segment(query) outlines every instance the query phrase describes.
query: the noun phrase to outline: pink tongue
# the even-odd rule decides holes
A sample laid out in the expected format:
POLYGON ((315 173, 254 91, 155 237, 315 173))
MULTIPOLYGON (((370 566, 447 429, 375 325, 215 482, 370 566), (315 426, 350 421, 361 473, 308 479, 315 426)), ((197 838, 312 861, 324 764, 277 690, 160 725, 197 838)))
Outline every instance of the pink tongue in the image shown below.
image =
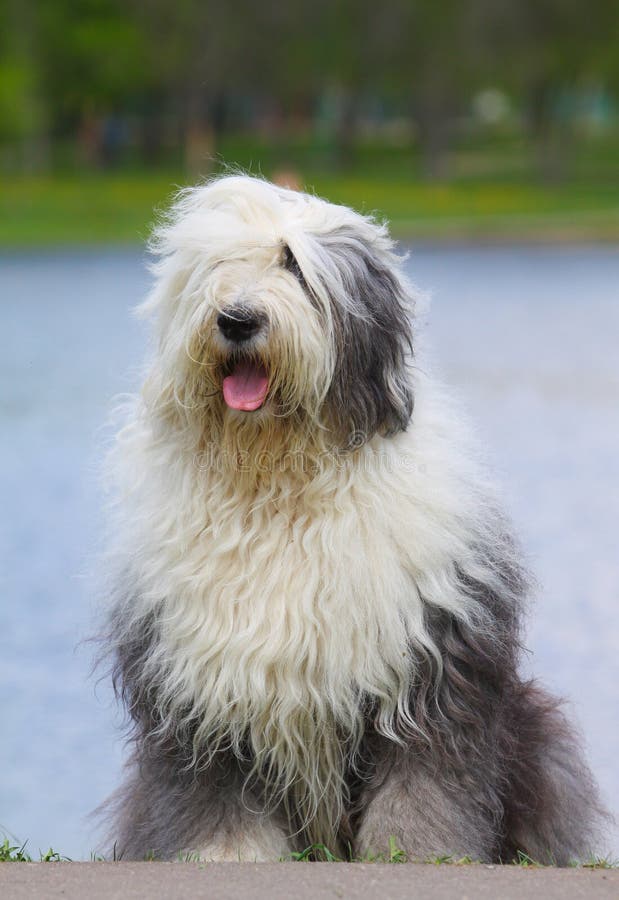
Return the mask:
POLYGON ((268 376, 263 366, 246 362, 239 362, 232 373, 223 379, 223 393, 226 404, 233 409, 249 411, 258 409, 264 402, 268 389, 268 376))

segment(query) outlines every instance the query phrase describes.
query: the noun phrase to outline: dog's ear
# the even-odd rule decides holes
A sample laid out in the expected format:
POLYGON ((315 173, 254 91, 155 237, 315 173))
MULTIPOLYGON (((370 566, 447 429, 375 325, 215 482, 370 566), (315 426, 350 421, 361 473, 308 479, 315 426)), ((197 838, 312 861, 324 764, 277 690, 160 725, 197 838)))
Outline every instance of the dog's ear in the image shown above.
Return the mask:
POLYGON ((390 250, 391 244, 381 231, 376 238, 341 228, 321 237, 322 248, 328 252, 337 289, 332 291, 332 317, 335 345, 335 368, 327 400, 329 423, 338 433, 344 446, 359 446, 377 433, 391 435, 406 429, 413 411, 413 395, 409 367, 412 357, 412 303, 397 271, 398 260, 390 250))

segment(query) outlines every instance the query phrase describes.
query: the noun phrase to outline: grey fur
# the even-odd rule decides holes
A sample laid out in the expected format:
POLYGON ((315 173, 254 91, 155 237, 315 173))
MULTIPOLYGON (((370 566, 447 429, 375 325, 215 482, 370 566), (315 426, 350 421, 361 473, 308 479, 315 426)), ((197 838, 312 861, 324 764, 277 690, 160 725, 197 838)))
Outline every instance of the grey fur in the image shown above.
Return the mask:
POLYGON ((390 833, 415 858, 444 854, 467 855, 489 862, 509 862, 517 858, 519 851, 541 863, 562 865, 591 855, 606 815, 574 734, 560 709, 560 704, 533 681, 523 681, 518 674, 520 614, 513 592, 522 593, 522 576, 507 560, 496 562, 503 586, 502 592, 462 575, 462 589, 480 601, 489 615, 477 628, 468 628, 443 613, 428 622, 442 654, 444 670, 439 679, 434 661, 425 659, 411 704, 425 733, 408 737, 405 748, 390 746, 384 739, 370 738, 371 775, 366 780, 357 805, 355 846, 358 853, 385 851, 390 833))
MULTIPOLYGON (((335 301, 331 306, 335 329, 337 363, 327 400, 328 421, 344 447, 351 444, 357 446, 377 433, 392 435, 407 428, 413 412, 413 399, 408 368, 412 359, 413 347, 411 318, 412 312, 406 294, 393 270, 385 264, 371 246, 360 240, 358 235, 341 228, 320 237, 320 242, 334 265, 342 282, 344 292, 353 305, 345 307, 335 301)), ((298 271, 302 284, 304 279, 293 257, 286 256, 289 271, 298 271)))
MULTIPOLYGON (((340 835, 334 850, 344 853, 349 845, 357 856, 386 851, 391 834, 412 859, 444 854, 467 855, 489 862, 511 861, 520 851, 541 862, 565 865, 571 860, 589 856, 595 844, 596 828, 604 819, 595 784, 557 701, 518 675, 520 609, 524 582, 506 542, 505 557, 494 561, 495 577, 492 588, 461 572, 461 589, 480 603, 479 625, 466 627, 447 614, 428 611, 428 625, 443 656, 443 673, 439 676, 434 659, 418 659, 418 677, 409 702, 421 732, 400 731, 401 744, 395 744, 376 732, 371 705, 364 710, 366 726, 361 748, 350 757, 343 816, 336 828, 340 835)), ((146 664, 156 650, 157 637, 156 618, 136 623, 128 638, 122 623, 127 598, 118 601, 109 633, 114 660, 114 682, 131 716, 135 749, 124 786, 109 800, 106 811, 115 820, 111 839, 121 857, 139 859, 151 854, 166 859, 206 843, 223 830, 232 839, 269 825, 272 842, 291 851, 306 846, 308 840, 284 802, 274 809, 262 792, 259 777, 246 782, 252 764, 249 748, 241 760, 224 748, 207 764, 195 758, 190 730, 180 730, 174 716, 162 722, 153 715, 158 673, 146 664)))
POLYGON ((206 772, 199 769, 194 771, 180 765, 172 747, 167 754, 160 746, 156 752, 138 752, 130 763, 128 777, 123 787, 108 802, 108 811, 112 812, 118 824, 113 836, 117 858, 132 859, 154 858, 173 859, 180 854, 196 851, 217 836, 232 847, 249 834, 270 831, 268 841, 276 846, 282 854, 291 848, 286 836, 286 824, 281 815, 263 810, 260 799, 244 788, 244 776, 241 765, 231 754, 221 754, 206 772))
MULTIPOLYGON (((240 759, 227 750, 220 751, 208 764, 196 758, 191 725, 172 711, 164 720, 157 712, 156 698, 163 671, 151 665, 158 641, 157 614, 135 620, 128 629, 125 620, 134 596, 120 592, 111 613, 104 641, 106 651, 99 661, 110 659, 113 686, 128 715, 128 734, 134 748, 127 765, 125 782, 96 813, 113 823, 109 835, 109 852, 122 859, 171 859, 211 841, 215 833, 227 835, 232 843, 243 835, 268 825, 279 834, 281 848, 292 849, 286 834, 286 823, 280 813, 269 811, 259 790, 254 794, 247 784, 248 759, 240 759)), ((126 586, 134 580, 125 572, 126 586)))

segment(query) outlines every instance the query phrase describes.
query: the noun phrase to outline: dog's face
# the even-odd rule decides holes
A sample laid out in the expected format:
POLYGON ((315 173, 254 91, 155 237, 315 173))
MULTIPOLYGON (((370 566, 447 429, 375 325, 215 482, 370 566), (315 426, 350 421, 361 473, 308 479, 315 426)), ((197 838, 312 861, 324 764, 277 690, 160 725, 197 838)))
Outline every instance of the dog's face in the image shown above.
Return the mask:
POLYGON ((377 432, 388 434, 405 429, 412 413, 412 396, 407 364, 411 351, 410 303, 386 229, 346 208, 331 205, 316 198, 275 187, 257 179, 235 175, 183 193, 167 223, 156 232, 154 245, 161 258, 155 268, 159 281, 144 308, 159 312, 159 368, 167 393, 188 415, 261 429, 286 420, 298 429, 321 430, 339 448, 362 444, 377 432))

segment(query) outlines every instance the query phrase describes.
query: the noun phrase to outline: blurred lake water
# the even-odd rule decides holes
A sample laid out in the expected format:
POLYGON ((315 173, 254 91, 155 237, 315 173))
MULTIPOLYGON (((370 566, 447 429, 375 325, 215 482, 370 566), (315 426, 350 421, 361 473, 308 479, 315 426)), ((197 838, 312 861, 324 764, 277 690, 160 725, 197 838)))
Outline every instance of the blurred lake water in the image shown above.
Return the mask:
MULTIPOLYGON (((28 843, 32 855, 51 846, 74 858, 88 858, 98 841, 87 815, 118 784, 123 745, 108 685, 88 678, 94 648, 78 643, 92 632, 95 620, 88 575, 97 544, 101 500, 96 480, 104 426, 112 395, 135 388, 146 337, 128 311, 145 293, 149 282, 144 259, 137 251, 107 251, 0 255, 0 303, 4 347, 0 359, 0 476, 2 480, 0 673, 4 699, 0 748, 0 826, 28 843)), ((567 699, 586 737, 589 756, 609 807, 619 813, 619 552, 619 253, 610 248, 435 248, 413 247, 407 264, 416 283, 434 296, 429 312, 422 311, 434 363, 470 413, 505 491, 506 501, 540 586, 528 627, 526 668, 567 699)), ((608 846, 619 857, 619 841, 614 834, 608 846)))

